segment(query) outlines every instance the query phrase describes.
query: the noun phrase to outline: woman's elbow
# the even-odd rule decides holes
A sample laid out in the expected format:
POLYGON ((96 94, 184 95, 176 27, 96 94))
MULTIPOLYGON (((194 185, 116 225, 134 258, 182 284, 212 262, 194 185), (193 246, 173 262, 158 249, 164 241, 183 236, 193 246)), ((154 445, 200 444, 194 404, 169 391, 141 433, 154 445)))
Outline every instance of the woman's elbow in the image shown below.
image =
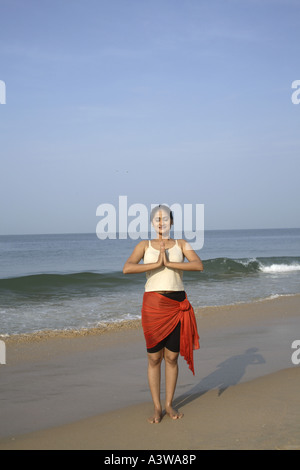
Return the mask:
POLYGON ((199 263, 198 267, 198 271, 203 272, 204 270, 204 268, 202 263, 203 262, 199 263))
POLYGON ((134 272, 132 263, 128 262, 126 262, 123 268, 123 274, 130 274, 134 272))
POLYGON ((123 274, 128 274, 129 273, 128 266, 125 264, 123 268, 123 274))

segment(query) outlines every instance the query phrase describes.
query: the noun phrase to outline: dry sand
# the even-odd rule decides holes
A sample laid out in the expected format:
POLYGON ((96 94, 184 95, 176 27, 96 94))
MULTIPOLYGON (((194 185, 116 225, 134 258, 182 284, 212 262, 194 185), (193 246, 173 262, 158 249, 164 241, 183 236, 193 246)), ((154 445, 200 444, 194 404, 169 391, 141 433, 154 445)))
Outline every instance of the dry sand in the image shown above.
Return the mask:
POLYGON ((202 308, 196 313, 202 348, 195 352, 196 376, 192 376, 184 361, 180 359, 180 371, 175 404, 185 415, 181 420, 173 421, 166 416, 159 425, 151 425, 146 421, 152 410, 146 375, 147 363, 142 332, 139 324, 82 335, 76 334, 20 338, 7 341, 7 366, 0 366, 1 399, 0 420, 0 450, 11 449, 101 449, 105 450, 150 449, 190 450, 203 449, 300 449, 300 367, 292 363, 292 342, 300 337, 300 294, 235 306, 202 308))

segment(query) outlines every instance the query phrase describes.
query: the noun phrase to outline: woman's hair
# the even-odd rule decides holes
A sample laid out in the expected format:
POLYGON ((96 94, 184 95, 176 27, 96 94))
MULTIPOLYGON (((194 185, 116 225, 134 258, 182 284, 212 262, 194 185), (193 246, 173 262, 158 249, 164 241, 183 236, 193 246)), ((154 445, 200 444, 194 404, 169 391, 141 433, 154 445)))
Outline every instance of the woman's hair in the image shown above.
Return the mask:
POLYGON ((163 205, 159 205, 153 208, 151 212, 151 222, 153 221, 153 217, 154 219, 156 213, 161 210, 162 211, 164 211, 169 214, 171 222, 172 224, 173 222, 173 214, 171 210, 170 210, 168 206, 161 204, 163 205))

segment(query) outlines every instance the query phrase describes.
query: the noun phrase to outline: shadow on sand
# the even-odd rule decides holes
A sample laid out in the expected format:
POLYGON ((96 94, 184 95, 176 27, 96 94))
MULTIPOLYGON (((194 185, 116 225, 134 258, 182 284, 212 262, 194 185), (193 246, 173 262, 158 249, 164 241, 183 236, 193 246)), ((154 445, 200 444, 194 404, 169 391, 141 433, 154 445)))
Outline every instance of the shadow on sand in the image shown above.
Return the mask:
POLYGON ((218 365, 216 370, 204 378, 190 390, 175 399, 173 404, 176 408, 181 407, 191 402, 204 394, 210 390, 218 388, 218 397, 229 387, 238 384, 245 373, 247 366, 252 365, 258 365, 266 362, 262 355, 258 353, 258 348, 251 348, 246 350, 243 354, 233 356, 227 359, 218 365))

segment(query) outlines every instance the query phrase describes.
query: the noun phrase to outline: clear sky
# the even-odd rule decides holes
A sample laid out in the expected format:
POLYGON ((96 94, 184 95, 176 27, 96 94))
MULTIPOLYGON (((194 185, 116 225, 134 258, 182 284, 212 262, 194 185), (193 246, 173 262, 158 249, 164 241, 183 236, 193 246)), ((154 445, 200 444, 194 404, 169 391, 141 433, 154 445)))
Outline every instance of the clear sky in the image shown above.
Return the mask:
POLYGON ((292 103, 292 81, 300 80, 299 59, 300 29, 300 0, 0 0, 1 27, 0 34, 0 79, 6 84, 6 104, 0 105, 0 234, 94 232, 97 224, 96 209, 102 203, 118 204, 119 195, 128 195, 128 205, 136 203, 205 204, 205 229, 226 229, 299 227, 300 123, 300 106, 292 103))

